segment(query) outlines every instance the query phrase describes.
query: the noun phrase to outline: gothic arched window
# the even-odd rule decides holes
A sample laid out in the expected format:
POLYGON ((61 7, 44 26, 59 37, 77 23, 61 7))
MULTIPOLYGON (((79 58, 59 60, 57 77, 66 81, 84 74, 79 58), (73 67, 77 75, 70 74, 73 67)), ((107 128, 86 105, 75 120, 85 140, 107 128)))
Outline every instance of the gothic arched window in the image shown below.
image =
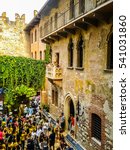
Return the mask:
POLYGON ((70 0, 70 19, 74 18, 74 0, 70 0))
POLYGON ((74 45, 72 41, 72 39, 70 39, 68 47, 68 67, 72 67, 73 65, 73 51, 74 45))
POLYGON ((85 9, 85 0, 80 0, 79 3, 79 14, 84 13, 85 9))
POLYGON ((113 69, 113 33, 111 33, 108 38, 108 43, 107 56, 107 69, 113 69))
POLYGON ((83 65, 83 57, 84 43, 83 38, 84 37, 80 36, 77 47, 77 67, 81 67, 82 69, 83 65))

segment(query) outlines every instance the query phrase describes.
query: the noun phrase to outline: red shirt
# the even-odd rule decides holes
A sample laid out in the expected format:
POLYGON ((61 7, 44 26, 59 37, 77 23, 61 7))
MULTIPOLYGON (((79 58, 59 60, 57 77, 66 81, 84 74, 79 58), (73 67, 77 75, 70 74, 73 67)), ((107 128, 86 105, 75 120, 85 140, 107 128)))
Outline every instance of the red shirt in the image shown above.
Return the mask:
POLYGON ((3 140, 3 133, 4 132, 0 131, 0 140, 3 140))
POLYGON ((71 119, 72 126, 76 125, 75 124, 75 120, 73 116, 71 119))

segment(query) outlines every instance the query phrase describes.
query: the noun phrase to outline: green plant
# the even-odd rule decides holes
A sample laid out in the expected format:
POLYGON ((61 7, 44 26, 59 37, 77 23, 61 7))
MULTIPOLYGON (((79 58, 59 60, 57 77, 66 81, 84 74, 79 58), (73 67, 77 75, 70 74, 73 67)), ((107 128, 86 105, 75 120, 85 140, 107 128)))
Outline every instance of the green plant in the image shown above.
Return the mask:
POLYGON ((43 88, 44 88, 45 74, 45 62, 40 60, 36 60, 28 58, 21 57, 5 56, 0 56, 0 87, 3 87, 5 90, 5 103, 10 107, 11 107, 15 104, 16 106, 17 99, 17 95, 20 94, 19 92, 21 92, 22 95, 20 96, 26 95, 26 98, 30 96, 29 95, 32 91, 32 89, 34 89, 34 91, 37 91, 43 88), (28 91, 27 93, 23 92, 22 89, 22 87, 24 91, 25 86, 28 90, 26 91, 28 91), (23 87, 24 85, 24 89, 23 87), (18 89, 19 87, 19 91, 18 89), (29 91, 30 89, 31 91, 29 91), (17 90, 17 94, 16 93, 17 90))
POLYGON ((50 45, 46 45, 45 57, 45 61, 47 64, 50 63, 52 58, 50 57, 52 57, 51 54, 51 49, 50 45))
POLYGON ((49 105, 43 105, 43 109, 45 109, 48 113, 49 111, 49 105))

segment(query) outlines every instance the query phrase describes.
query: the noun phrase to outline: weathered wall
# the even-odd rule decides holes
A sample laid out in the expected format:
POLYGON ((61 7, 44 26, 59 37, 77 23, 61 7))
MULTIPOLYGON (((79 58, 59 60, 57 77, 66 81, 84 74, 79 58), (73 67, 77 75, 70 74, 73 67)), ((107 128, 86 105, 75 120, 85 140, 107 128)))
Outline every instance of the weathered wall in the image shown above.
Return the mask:
MULTIPOLYGON (((107 45, 107 37, 111 29, 111 24, 106 25, 101 25, 98 27, 92 27, 87 30, 87 32, 83 31, 77 31, 76 35, 72 36, 68 36, 67 39, 62 39, 52 44, 52 62, 56 61, 55 60, 55 53, 60 52, 60 65, 63 70, 63 75, 62 88, 58 88, 58 95, 59 93, 58 102, 58 108, 53 105, 50 105, 51 109, 51 113, 56 117, 58 117, 60 113, 58 112, 64 111, 65 103, 66 100, 65 97, 70 92, 73 96, 73 100, 75 107, 78 100, 79 99, 83 108, 84 105, 84 115, 80 119, 80 123, 79 129, 77 135, 77 139, 87 148, 94 150, 94 145, 96 145, 95 148, 99 146, 95 144, 95 142, 91 138, 91 114, 94 113, 101 117, 103 123, 102 136, 103 140, 102 141, 102 148, 108 149, 112 149, 112 104, 113 106, 112 99, 112 72, 106 72, 107 45), (77 50, 77 42, 81 33, 84 40, 84 59, 83 70, 76 70, 77 50), (73 39, 74 47, 74 62, 73 69, 68 69, 68 44, 71 37, 73 39)), ((50 92, 47 92, 51 94, 51 85, 50 88, 50 92)), ((51 103, 51 96, 49 96, 50 102, 51 103)))
MULTIPOLYGON (((77 112, 76 107, 78 100, 80 101, 83 114, 79 119, 79 124, 77 133, 76 137, 79 142, 87 149, 92 150, 112 150, 113 132, 113 120, 112 122, 113 116, 113 92, 112 94, 113 88, 112 84, 113 78, 113 74, 111 70, 107 70, 107 55, 108 43, 107 39, 109 34, 111 31, 112 23, 107 24, 105 23, 101 23, 96 27, 90 25, 87 31, 79 30, 77 29, 75 35, 68 35, 67 38, 62 38, 58 41, 51 44, 52 50, 52 63, 56 62, 55 61, 55 53, 59 52, 60 58, 59 66, 63 69, 63 74, 62 87, 57 86, 58 90, 58 107, 52 104, 52 89, 54 85, 49 82, 48 87, 48 98, 50 107, 50 111, 52 115, 56 118, 59 116, 62 111, 65 113, 65 118, 68 119, 68 113, 69 109, 67 101, 68 101, 67 96, 71 96, 74 104, 75 112, 77 112), (102 138, 101 143, 96 141, 92 138, 91 131, 91 127, 92 123, 91 121, 92 117, 92 113, 96 114, 100 117, 102 121, 101 125, 102 129, 101 128, 102 138), (81 33, 82 37, 83 35, 84 46, 83 69, 79 70, 77 68, 77 44, 81 33), (68 68, 68 46, 70 37, 72 38, 74 46, 74 53, 73 68, 68 68)), ((60 15, 62 11, 66 10, 69 6, 69 0, 65 1, 60 1, 59 5, 57 9, 52 9, 48 17, 43 18, 42 22, 43 24, 53 16, 53 22, 54 20, 54 16, 55 12, 60 13, 57 15, 60 15)), ((85 6, 87 10, 91 10, 95 6, 89 6, 89 1, 91 0, 86 0, 86 4, 85 6)), ((63 21, 61 19, 58 24, 62 25, 63 21)), ((69 18, 67 15, 65 19, 69 18)))
POLYGON ((39 21, 41 22, 39 23, 32 28, 29 33, 30 37, 31 44, 30 42, 31 48, 31 54, 33 57, 34 58, 38 60, 40 59, 40 50, 42 53, 42 60, 44 60, 45 56, 45 54, 46 44, 45 44, 41 42, 40 31, 41 33, 40 27, 42 26, 41 23, 43 21, 39 21), (37 39, 35 42, 35 30, 37 30, 37 39), (32 39, 32 34, 33 36, 33 42, 32 39), (36 53, 36 57, 35 55, 36 53))
POLYGON ((29 42, 29 38, 27 34, 26 35, 24 31, 25 25, 25 17, 24 13, 20 18, 19 14, 15 14, 15 21, 10 21, 8 17, 6 16, 6 12, 5 12, 1 14, 3 15, 1 16, 0 17, 0 55, 8 55, 19 56, 30 57, 30 53, 29 48, 30 50, 29 42))
POLYGON ((37 25, 33 27, 30 32, 30 36, 31 46, 31 51, 33 58, 38 59, 39 59, 39 35, 38 30, 39 32, 38 28, 39 30, 39 25, 37 25), (37 39, 35 42, 35 30, 37 30, 37 39), (33 39, 32 37, 33 35, 33 39), (36 55, 36 56, 35 57, 35 55, 36 55))

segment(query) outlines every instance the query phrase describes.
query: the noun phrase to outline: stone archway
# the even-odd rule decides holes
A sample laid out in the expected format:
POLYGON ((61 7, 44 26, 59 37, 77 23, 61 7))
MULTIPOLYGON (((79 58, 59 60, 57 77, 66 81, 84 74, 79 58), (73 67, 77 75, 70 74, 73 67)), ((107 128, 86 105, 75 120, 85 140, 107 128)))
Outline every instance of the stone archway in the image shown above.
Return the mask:
POLYGON ((65 105, 64 109, 65 119, 65 129, 68 130, 68 120, 71 113, 75 118, 75 105, 73 101, 73 99, 69 94, 65 99, 65 105))

